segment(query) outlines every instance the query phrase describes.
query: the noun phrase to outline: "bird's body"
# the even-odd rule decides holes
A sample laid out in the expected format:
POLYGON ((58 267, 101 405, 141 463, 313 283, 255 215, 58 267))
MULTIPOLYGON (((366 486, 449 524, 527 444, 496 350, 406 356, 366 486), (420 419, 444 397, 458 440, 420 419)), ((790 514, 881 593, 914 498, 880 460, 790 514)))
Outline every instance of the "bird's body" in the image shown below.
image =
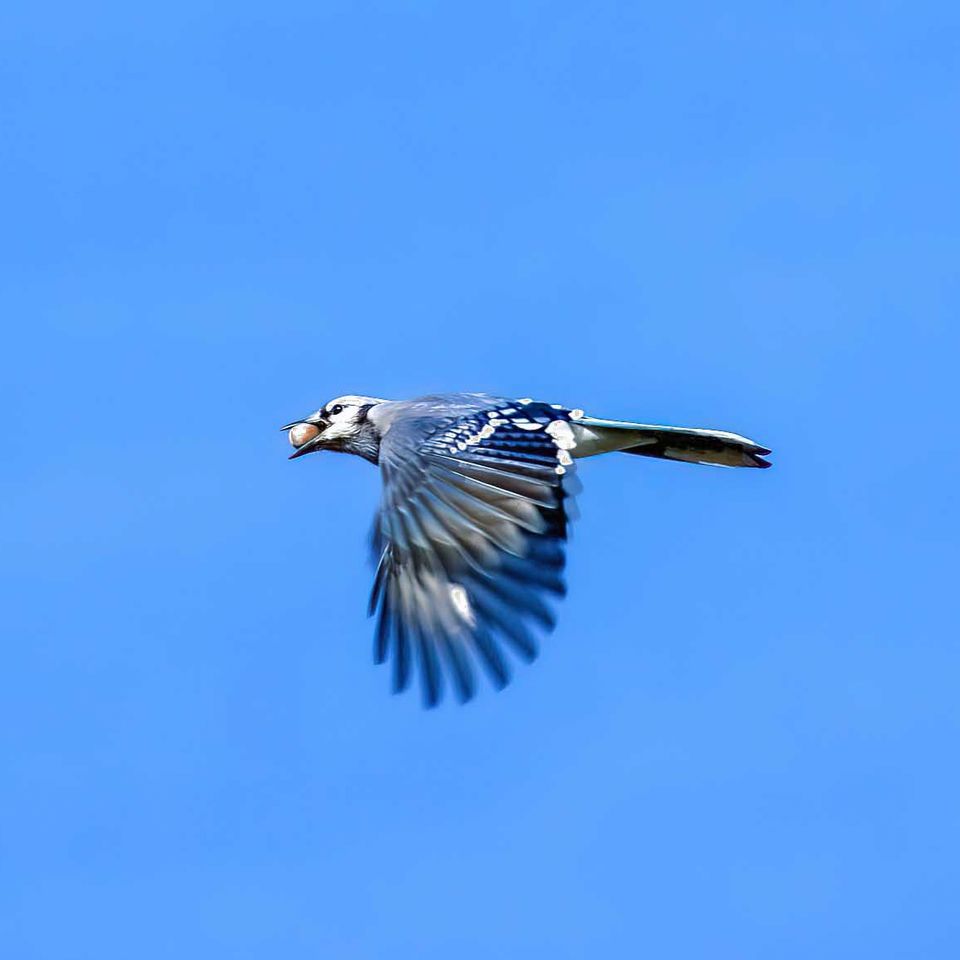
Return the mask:
POLYGON ((414 660, 419 666, 426 705, 437 703, 445 674, 463 701, 474 693, 472 662, 480 661, 498 687, 508 683, 509 668, 500 646, 504 642, 524 659, 536 657, 536 632, 552 629, 555 616, 545 600, 566 592, 562 574, 576 459, 617 451, 659 458, 726 466, 766 467, 769 450, 738 434, 702 429, 669 427, 587 417, 582 410, 533 401, 464 393, 434 395, 404 402, 352 395, 338 398, 304 419, 287 425, 296 456, 325 449, 356 454, 380 467, 384 491, 372 538, 377 569, 369 610, 379 613, 375 643, 375 661, 393 660, 395 691, 407 687, 414 660))

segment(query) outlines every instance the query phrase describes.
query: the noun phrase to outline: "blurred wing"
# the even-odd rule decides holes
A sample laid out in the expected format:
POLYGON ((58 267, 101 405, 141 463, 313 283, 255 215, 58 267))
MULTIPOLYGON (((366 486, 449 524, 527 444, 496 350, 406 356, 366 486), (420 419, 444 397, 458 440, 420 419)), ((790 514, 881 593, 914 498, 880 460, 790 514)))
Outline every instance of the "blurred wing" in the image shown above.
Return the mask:
POLYGON ((500 647, 503 640, 528 662, 537 655, 536 628, 549 632, 556 619, 545 601, 547 594, 562 596, 569 498, 575 491, 570 450, 575 443, 566 412, 540 403, 503 404, 458 416, 401 419, 389 428, 379 449, 384 493, 374 529, 374 548, 378 563, 370 605, 371 613, 379 610, 374 655, 378 664, 392 656, 396 692, 407 687, 413 663, 419 666, 425 703, 432 707, 440 698, 445 675, 450 678, 461 701, 474 694, 474 660, 479 661, 499 688, 509 682, 509 667, 500 647))

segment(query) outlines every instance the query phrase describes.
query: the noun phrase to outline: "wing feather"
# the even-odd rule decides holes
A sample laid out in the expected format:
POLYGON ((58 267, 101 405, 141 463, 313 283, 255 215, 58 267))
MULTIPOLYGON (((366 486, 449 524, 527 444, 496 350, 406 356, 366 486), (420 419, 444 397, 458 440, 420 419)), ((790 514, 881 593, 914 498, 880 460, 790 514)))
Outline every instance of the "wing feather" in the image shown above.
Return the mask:
POLYGON ((471 659, 475 657, 498 689, 509 682, 510 670, 499 643, 504 641, 525 661, 537 657, 537 633, 553 629, 556 617, 546 598, 565 594, 563 572, 573 467, 569 456, 547 427, 553 420, 569 420, 568 412, 542 404, 519 405, 493 398, 460 399, 459 410, 426 417, 422 404, 392 420, 379 449, 384 495, 372 538, 377 565, 369 607, 378 614, 373 655, 378 663, 392 655, 395 691, 408 686, 412 661, 416 660, 425 704, 432 707, 441 697, 445 672, 459 699, 468 701, 476 691, 471 659))

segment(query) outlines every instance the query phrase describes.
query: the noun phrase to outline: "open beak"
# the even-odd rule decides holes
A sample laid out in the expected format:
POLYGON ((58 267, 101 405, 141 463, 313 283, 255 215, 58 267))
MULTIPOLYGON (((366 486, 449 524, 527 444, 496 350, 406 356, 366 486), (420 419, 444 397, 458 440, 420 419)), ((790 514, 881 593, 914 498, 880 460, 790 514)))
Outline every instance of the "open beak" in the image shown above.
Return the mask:
POLYGON ((318 417, 313 416, 302 420, 294 421, 284 426, 280 429, 289 433, 289 439, 295 449, 288 459, 294 459, 316 450, 320 448, 324 430, 328 423, 318 417))

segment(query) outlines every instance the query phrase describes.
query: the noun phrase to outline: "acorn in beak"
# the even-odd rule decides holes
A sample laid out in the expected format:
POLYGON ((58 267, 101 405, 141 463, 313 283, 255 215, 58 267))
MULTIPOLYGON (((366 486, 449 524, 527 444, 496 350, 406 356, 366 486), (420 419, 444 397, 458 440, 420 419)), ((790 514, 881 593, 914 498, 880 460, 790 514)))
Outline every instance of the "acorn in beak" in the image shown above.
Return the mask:
POLYGON ((309 419, 302 421, 296 421, 285 425, 281 429, 288 432, 288 438, 290 443, 296 450, 290 455, 289 459, 293 459, 318 449, 323 428, 327 425, 322 421, 309 419))

